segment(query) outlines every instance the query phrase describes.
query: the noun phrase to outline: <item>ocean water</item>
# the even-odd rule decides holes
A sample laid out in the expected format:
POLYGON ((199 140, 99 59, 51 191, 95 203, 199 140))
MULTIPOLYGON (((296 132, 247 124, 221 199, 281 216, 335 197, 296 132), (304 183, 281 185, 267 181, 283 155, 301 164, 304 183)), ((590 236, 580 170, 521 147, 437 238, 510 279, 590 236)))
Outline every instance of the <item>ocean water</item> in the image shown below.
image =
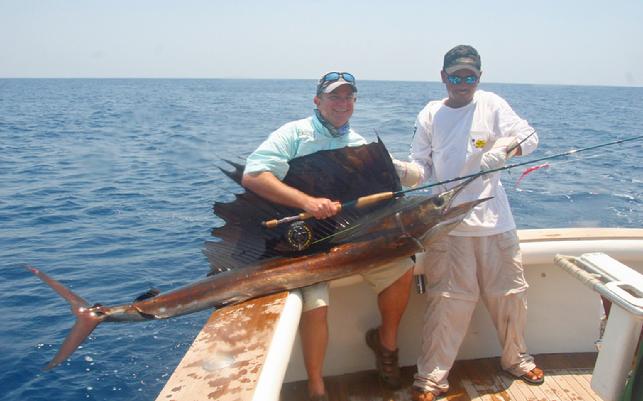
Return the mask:
MULTIPOLYGON (((200 249, 211 228, 221 223, 211 211, 212 201, 230 201, 240 189, 219 171, 224 159, 242 161, 269 133, 283 123, 311 115, 314 80, 108 80, 0 80, 0 352, 0 392, 3 400, 153 400, 209 315, 208 311, 163 321, 101 325, 71 358, 50 373, 40 369, 53 357, 74 322, 67 303, 21 266, 33 264, 71 288, 90 303, 125 304, 152 286, 167 291, 203 277, 209 269, 200 249)), ((533 172, 515 187, 523 167, 502 174, 519 228, 576 227, 643 227, 641 139, 549 161, 551 167, 533 172)), ((643 88, 482 84, 481 88, 499 93, 538 130, 542 144, 529 159, 643 134, 643 88)), ((379 135, 395 157, 406 158, 415 116, 427 101, 445 96, 440 83, 359 81, 359 96, 352 125, 371 141, 379 135)))

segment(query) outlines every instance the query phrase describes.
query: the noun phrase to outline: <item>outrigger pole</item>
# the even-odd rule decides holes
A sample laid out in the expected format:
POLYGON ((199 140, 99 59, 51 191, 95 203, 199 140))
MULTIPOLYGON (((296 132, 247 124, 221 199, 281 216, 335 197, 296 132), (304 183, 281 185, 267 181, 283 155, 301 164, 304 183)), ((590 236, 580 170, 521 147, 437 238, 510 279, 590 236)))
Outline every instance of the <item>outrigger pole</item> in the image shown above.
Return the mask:
MULTIPOLYGON (((506 170, 525 165, 533 164, 542 161, 570 155, 599 148, 636 140, 643 138, 643 135, 637 136, 577 149, 573 149, 568 151, 553 155, 512 164, 497 168, 487 170, 442 181, 396 192, 382 192, 370 195, 364 196, 340 205, 340 210, 349 207, 360 208, 384 200, 397 198, 407 193, 426 189, 470 178, 477 177, 496 172, 506 170)), ((273 228, 284 223, 309 219, 314 216, 306 212, 302 212, 297 215, 285 217, 280 219, 267 220, 261 223, 264 227, 273 228)), ((532 132, 529 136, 533 135, 536 132, 532 132)))

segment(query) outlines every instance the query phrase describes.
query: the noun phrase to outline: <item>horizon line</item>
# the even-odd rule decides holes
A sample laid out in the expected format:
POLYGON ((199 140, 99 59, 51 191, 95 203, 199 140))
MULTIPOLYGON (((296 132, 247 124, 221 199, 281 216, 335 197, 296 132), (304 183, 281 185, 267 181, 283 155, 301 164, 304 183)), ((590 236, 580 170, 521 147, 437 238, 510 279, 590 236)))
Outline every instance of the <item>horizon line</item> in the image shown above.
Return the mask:
MULTIPOLYGON (((66 77, 49 77, 45 76, 23 77, 14 77, 0 76, 0 80, 27 80, 31 79, 38 80, 101 80, 199 80, 251 80, 276 81, 280 80, 295 81, 317 81, 319 78, 275 78, 241 77, 145 77, 139 77, 135 76, 127 77, 103 77, 99 76, 93 77, 76 77, 72 76, 66 77)), ((575 84, 553 83, 508 82, 498 82, 482 81, 481 84, 522 85, 545 86, 571 86, 594 87, 642 88, 643 84, 636 84, 632 85, 622 84, 575 84)), ((418 80, 380 79, 360 79, 361 82, 394 82, 417 83, 435 83, 442 84, 442 81, 418 80)))

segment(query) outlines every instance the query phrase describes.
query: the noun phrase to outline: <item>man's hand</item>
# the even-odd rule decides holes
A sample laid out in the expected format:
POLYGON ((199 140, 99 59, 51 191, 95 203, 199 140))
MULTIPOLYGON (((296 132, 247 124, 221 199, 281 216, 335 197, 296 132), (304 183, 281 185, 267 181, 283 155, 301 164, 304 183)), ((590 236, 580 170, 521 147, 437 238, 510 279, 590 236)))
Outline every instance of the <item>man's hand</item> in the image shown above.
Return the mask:
POLYGON ((500 138, 490 150, 483 154, 481 162, 481 170, 484 171, 500 168, 505 166, 508 160, 514 156, 521 154, 521 149, 519 145, 517 147, 517 142, 515 138, 510 139, 506 138, 500 138))
POLYGON ((406 187, 414 187, 419 185, 423 178, 422 173, 421 167, 414 163, 401 161, 396 159, 392 159, 393 164, 395 168, 396 172, 400 179, 402 185, 406 187))
POLYGON ((333 216, 341 211, 341 203, 325 198, 321 198, 309 197, 305 203, 303 209, 307 212, 313 216, 318 219, 324 219, 333 216))
POLYGON ((486 171, 504 167, 508 158, 506 151, 508 147, 502 146, 503 147, 493 148, 482 155, 481 164, 481 171, 486 171))
POLYGON ((506 150, 507 154, 507 160, 515 156, 521 156, 522 154, 522 149, 520 145, 517 143, 519 143, 515 138, 511 140, 507 146, 506 150))
POLYGON ((304 193, 295 188, 285 184, 270 172, 262 172, 255 174, 244 174, 242 181, 242 186, 271 201, 283 205, 301 209, 318 219, 322 219, 330 217, 338 213, 341 209, 341 204, 326 198, 317 198, 304 193))

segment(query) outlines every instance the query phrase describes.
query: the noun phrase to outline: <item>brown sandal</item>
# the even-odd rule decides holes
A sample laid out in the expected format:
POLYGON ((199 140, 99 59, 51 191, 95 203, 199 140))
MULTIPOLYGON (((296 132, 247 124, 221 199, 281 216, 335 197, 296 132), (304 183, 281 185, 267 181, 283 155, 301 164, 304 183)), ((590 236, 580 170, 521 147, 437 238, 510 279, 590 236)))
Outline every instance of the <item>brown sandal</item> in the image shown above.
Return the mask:
POLYGON ((397 389, 401 388, 401 375, 398 363, 398 350, 392 351, 387 350, 381 346, 378 332, 378 328, 368 330, 365 337, 367 345, 372 349, 375 354, 376 360, 376 366, 378 371, 378 375, 382 383, 390 389, 397 389))
POLYGON ((411 398, 412 401, 435 401, 438 397, 439 396, 430 391, 425 391, 421 389, 414 387, 412 387, 411 398))

